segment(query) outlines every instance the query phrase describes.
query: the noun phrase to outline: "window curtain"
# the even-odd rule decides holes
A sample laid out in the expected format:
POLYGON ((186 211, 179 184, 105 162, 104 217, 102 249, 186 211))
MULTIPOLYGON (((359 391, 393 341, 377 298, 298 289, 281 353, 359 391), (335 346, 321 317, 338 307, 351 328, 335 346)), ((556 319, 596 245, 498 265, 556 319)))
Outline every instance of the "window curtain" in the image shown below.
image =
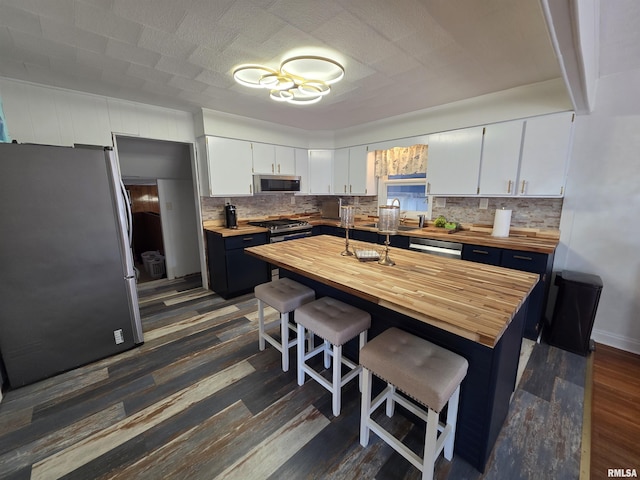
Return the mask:
POLYGON ((375 151, 375 176, 380 177, 390 175, 425 173, 427 165, 427 157, 428 145, 419 144, 408 147, 395 147, 388 150, 379 150, 375 151))

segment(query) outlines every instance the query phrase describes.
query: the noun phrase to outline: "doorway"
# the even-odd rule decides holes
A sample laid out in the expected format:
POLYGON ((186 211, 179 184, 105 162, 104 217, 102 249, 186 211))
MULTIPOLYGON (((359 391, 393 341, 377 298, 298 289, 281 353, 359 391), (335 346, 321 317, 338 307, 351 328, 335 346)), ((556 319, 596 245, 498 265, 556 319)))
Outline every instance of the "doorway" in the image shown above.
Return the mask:
POLYGON ((121 175, 127 189, 134 188, 130 191, 131 205, 136 204, 134 211, 132 243, 135 257, 143 262, 143 268, 139 271, 142 278, 144 267, 144 258, 138 257, 147 252, 156 252, 163 257, 165 269, 162 276, 170 280, 196 274, 202 275, 201 249, 199 243, 200 224, 198 217, 199 199, 196 188, 192 144, 119 136, 114 137, 114 145, 117 149, 121 175))
POLYGON ((135 265, 138 272, 137 276, 139 284, 166 277, 165 252, 162 230, 160 206, 157 182, 145 184, 125 184, 131 204, 132 216, 132 247, 135 265))

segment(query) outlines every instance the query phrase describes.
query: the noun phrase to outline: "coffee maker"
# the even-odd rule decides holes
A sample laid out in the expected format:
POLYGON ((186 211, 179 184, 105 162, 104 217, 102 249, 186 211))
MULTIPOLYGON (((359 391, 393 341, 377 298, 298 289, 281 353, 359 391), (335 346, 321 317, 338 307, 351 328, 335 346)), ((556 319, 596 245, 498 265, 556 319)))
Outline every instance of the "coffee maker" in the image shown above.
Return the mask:
POLYGON ((226 228, 237 229, 237 219, 236 206, 229 204, 225 204, 225 212, 226 228))

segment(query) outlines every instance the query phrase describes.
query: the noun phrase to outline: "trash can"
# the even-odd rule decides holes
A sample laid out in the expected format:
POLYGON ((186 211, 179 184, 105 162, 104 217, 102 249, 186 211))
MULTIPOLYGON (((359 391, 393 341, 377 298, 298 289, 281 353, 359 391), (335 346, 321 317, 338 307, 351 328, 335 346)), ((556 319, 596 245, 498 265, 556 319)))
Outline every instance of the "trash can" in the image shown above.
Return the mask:
POLYGON ((555 283, 559 288, 549 333, 547 340, 549 344, 571 352, 585 356, 592 350, 590 338, 603 285, 600 277, 592 274, 568 271, 557 273, 555 283))

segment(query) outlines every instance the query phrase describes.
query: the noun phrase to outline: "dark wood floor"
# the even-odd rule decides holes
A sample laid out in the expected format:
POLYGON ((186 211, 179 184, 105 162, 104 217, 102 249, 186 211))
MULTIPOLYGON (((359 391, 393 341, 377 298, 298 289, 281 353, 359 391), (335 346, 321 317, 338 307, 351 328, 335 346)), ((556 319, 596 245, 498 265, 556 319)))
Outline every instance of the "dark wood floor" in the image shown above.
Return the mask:
MULTIPOLYGON (((344 479, 419 479, 419 472, 374 435, 366 450, 359 445, 359 393, 355 381, 345 388, 341 416, 333 418, 329 393, 310 379, 301 388, 296 384, 295 362, 288 373, 281 372, 279 352, 269 346, 263 353, 258 350, 256 302, 252 294, 229 301, 199 287, 199 277, 172 281, 159 281, 140 285, 140 299, 146 343, 136 349, 8 393, 0 405, 0 479, 61 478, 72 479, 133 478, 344 479)), ((578 478, 582 400, 585 366, 584 358, 544 345, 536 345, 514 396, 510 413, 484 476, 456 456, 451 464, 441 458, 437 466, 437 479, 578 478)), ((425 428, 398 411, 392 420, 383 415, 379 421, 417 449, 425 428)))
POLYGON ((591 430, 591 478, 607 478, 609 469, 636 469, 636 473, 640 476, 640 356, 604 345, 598 344, 594 352, 591 430))

